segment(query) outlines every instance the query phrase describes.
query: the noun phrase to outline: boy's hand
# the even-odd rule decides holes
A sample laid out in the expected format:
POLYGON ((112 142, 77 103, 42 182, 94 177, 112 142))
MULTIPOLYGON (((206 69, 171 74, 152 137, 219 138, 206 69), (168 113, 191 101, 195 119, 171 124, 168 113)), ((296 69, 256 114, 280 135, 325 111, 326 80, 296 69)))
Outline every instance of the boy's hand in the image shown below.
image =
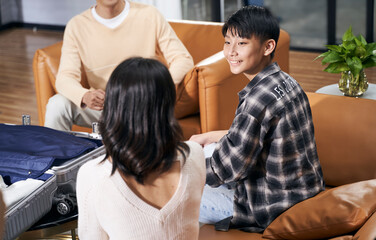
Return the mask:
POLYGON ((195 135, 192 135, 190 139, 188 140, 196 142, 203 146, 216 142, 218 142, 226 133, 227 135, 228 130, 222 130, 218 131, 213 131, 195 135))
POLYGON ((94 110, 98 110, 99 111, 103 109, 105 93, 102 89, 98 89, 96 90, 92 90, 85 93, 82 99, 82 101, 81 106, 84 107, 86 106, 87 107, 94 110))

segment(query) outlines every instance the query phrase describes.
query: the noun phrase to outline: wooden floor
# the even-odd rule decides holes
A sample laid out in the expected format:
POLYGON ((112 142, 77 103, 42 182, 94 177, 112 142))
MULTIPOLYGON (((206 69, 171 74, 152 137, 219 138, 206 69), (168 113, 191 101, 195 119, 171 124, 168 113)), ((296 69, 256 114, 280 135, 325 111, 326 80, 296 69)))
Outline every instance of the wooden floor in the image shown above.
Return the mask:
MULTIPOLYGON (((35 51, 39 48, 43 48, 63 39, 63 33, 59 31, 50 31, 42 30, 34 31, 30 29, 11 29, 9 30, 0 31, 0 123, 6 123, 21 124, 22 114, 29 114, 31 117, 32 124, 39 124, 38 119, 32 68, 32 61, 35 51)), ((322 71, 323 67, 319 60, 312 61, 320 53, 290 51, 290 73, 301 85, 306 92, 313 92, 323 86, 330 84, 337 83, 339 75, 327 73, 322 71)), ((376 68, 366 69, 366 72, 369 82, 376 83, 376 68)))
POLYGON ((63 39, 63 32, 45 31, 38 31, 34 32, 29 29, 13 29, 8 30, 0 31, 0 123, 7 123, 22 124, 22 114, 27 114, 31 115, 32 124, 38 124, 37 107, 32 68, 32 60, 36 50, 52 44, 63 39))

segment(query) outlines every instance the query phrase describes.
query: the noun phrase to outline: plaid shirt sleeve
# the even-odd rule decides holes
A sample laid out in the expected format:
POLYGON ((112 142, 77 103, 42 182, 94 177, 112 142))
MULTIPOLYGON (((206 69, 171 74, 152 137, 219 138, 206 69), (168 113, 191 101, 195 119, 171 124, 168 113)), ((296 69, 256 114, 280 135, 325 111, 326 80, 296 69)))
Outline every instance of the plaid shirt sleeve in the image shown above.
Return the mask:
POLYGON ((206 159, 207 163, 206 162, 207 170, 207 184, 214 187, 227 183, 235 182, 248 176, 247 169, 253 164, 252 160, 260 153, 260 136, 261 126, 257 120, 251 115, 245 113, 241 113, 236 116, 228 133, 220 141, 212 157, 206 159), (226 158, 226 162, 222 160, 226 158))

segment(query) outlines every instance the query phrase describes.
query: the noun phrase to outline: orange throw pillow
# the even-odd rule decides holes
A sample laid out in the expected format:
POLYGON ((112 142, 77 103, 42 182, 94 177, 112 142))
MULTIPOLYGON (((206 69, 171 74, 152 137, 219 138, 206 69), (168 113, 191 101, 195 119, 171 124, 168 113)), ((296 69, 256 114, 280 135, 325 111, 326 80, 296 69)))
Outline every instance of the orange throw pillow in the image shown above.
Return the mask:
POLYGON ((274 239, 323 239, 342 235, 357 230, 363 225, 376 209, 376 179, 374 179, 345 185, 330 189, 322 192, 311 198, 301 202, 291 207, 274 220, 265 230, 263 234, 263 238, 274 239))

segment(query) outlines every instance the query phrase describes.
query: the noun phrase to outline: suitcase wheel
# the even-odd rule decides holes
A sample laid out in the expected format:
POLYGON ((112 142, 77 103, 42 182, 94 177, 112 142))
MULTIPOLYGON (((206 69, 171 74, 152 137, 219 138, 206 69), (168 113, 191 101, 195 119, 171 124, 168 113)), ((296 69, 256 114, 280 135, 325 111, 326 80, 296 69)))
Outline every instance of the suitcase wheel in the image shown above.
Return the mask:
POLYGON ((68 214, 74 209, 74 205, 72 201, 68 198, 63 198, 57 202, 56 209, 57 210, 59 214, 63 215, 67 215, 68 214))

